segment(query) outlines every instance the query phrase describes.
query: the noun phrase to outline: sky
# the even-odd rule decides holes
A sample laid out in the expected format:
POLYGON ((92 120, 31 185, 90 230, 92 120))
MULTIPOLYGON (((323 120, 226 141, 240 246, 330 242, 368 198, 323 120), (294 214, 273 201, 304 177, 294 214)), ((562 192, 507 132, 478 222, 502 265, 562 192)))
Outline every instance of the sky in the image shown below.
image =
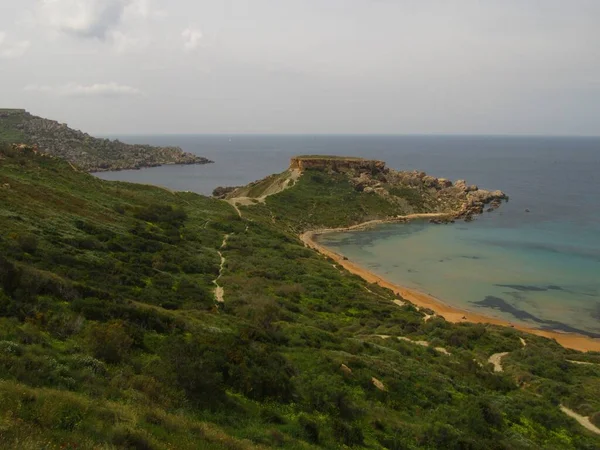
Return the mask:
POLYGON ((233 133, 317 134, 326 133, 391 134, 485 134, 600 135, 600 0, 99 0, 0 0, 0 107, 18 107, 94 134, 233 133))

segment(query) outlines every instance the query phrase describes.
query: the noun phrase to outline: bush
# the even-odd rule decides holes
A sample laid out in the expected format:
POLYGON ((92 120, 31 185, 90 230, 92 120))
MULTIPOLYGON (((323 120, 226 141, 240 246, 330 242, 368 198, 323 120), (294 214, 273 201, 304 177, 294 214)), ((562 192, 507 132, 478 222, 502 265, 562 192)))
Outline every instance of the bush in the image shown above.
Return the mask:
POLYGON ((148 434, 140 430, 135 430, 128 427, 120 427, 113 431, 112 443, 121 448, 128 450, 152 450, 156 447, 152 444, 148 434))
POLYGON ((306 437, 308 441, 315 444, 319 444, 319 428, 317 423, 313 420, 306 416, 302 415, 299 418, 299 424, 303 430, 306 437))
POLYGON ((99 323, 92 325, 87 334, 87 341, 88 345, 95 357, 103 360, 109 363, 118 363, 124 360, 130 352, 133 340, 126 331, 123 321, 113 321, 105 324, 99 323))
POLYGON ((36 236, 28 233, 18 235, 16 239, 21 249, 26 253, 34 254, 38 247, 38 240, 36 236))
POLYGON ((203 341, 198 337, 187 339, 179 334, 168 339, 162 350, 162 356, 167 365, 163 374, 166 378, 165 383, 167 384, 174 381, 177 386, 185 392, 188 401, 199 407, 211 408, 220 404, 225 398, 223 379, 223 373, 225 369, 225 355, 218 341, 203 341))

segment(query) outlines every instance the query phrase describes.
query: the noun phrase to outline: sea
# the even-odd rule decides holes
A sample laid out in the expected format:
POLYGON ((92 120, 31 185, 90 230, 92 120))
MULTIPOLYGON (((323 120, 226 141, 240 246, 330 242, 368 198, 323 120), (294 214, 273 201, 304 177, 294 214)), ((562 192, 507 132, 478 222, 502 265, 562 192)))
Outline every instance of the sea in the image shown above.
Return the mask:
POLYGON ((405 224, 386 224, 365 231, 329 233, 319 238, 321 243, 390 281, 431 295, 452 306, 538 328, 583 334, 592 337, 600 337, 600 137, 478 136, 252 135, 146 135, 142 136, 108 136, 125 142, 177 146, 215 161, 210 165, 170 166, 96 174, 103 179, 159 185, 172 189, 210 195, 216 186, 239 186, 286 169, 292 156, 300 154, 320 154, 358 156, 386 161, 388 167, 400 170, 417 170, 453 180, 464 179, 483 188, 504 190, 511 199, 499 209, 479 216, 474 222, 437 225, 422 221, 405 224))

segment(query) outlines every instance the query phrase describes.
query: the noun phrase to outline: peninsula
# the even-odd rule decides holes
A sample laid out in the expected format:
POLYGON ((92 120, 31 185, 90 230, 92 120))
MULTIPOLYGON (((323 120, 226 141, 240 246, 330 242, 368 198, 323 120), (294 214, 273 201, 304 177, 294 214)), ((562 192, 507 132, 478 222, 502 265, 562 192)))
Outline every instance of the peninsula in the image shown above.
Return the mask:
POLYGON ((85 171, 94 172, 144 168, 170 164, 205 164, 213 162, 207 159, 185 152, 180 147, 159 147, 147 145, 128 144, 115 140, 94 138, 86 133, 70 128, 65 124, 35 116, 22 109, 0 109, 0 142, 15 143, 23 143, 36 146, 42 152, 65 159, 85 171))

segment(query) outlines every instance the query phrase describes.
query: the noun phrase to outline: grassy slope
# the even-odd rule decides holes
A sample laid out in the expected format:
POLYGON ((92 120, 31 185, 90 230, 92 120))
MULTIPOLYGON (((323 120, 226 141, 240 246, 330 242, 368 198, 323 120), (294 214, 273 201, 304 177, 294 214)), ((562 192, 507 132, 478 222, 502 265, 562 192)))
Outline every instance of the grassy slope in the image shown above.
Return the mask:
MULTIPOLYGON (((0 143, 5 142, 24 142, 24 137, 23 133, 16 129, 16 125, 18 125, 21 121, 20 116, 14 116, 12 115, 7 117, 0 120, 0 143)), ((2 111, 0 109, 0 114, 2 111)))
MULTIPOLYGON (((525 336, 529 345, 522 350, 515 330, 475 325, 450 325, 438 319, 424 323, 420 312, 391 304, 392 294, 332 266, 331 262, 302 247, 290 229, 296 219, 294 210, 287 212, 285 227, 261 206, 252 207, 254 221, 242 221, 228 204, 192 194, 176 194, 154 187, 105 182, 75 171, 58 159, 18 155, 0 158, 0 378, 0 447, 9 448, 171 448, 253 448, 260 445, 297 448, 350 446, 384 448, 598 448, 600 439, 588 435, 556 408, 560 400, 587 414, 600 410, 598 368, 572 365, 565 360, 582 357, 539 337, 525 336), (225 233, 233 233, 223 253, 228 260, 221 283, 225 288, 225 305, 218 310, 208 294, 219 260, 217 253, 225 233), (377 333, 428 340, 451 351, 450 357, 410 343, 378 338, 377 333), (506 360, 507 374, 495 374, 484 364, 489 354, 501 351, 514 351, 506 360), (372 376, 384 382, 387 392, 378 391, 371 383, 372 376), (339 369, 342 363, 353 369, 349 376, 339 369), (526 383, 523 389, 514 385, 515 377, 526 383)), ((364 201, 367 212, 379 206, 355 197, 344 204, 350 209, 364 201)), ((317 202, 328 202, 324 191, 314 197, 317 202)), ((335 199, 339 192, 326 190, 335 199)))
POLYGON ((357 191, 349 182, 346 176, 342 174, 326 174, 320 171, 312 170, 307 170, 291 188, 272 196, 267 197, 265 205, 257 205, 248 210, 248 214, 252 215, 256 213, 263 216, 267 212, 280 222, 296 232, 307 229, 316 228, 332 228, 353 225, 370 220, 379 219, 416 212, 421 212, 424 199, 419 195, 413 202, 415 207, 405 204, 400 204, 389 201, 374 193, 367 194, 357 191))

